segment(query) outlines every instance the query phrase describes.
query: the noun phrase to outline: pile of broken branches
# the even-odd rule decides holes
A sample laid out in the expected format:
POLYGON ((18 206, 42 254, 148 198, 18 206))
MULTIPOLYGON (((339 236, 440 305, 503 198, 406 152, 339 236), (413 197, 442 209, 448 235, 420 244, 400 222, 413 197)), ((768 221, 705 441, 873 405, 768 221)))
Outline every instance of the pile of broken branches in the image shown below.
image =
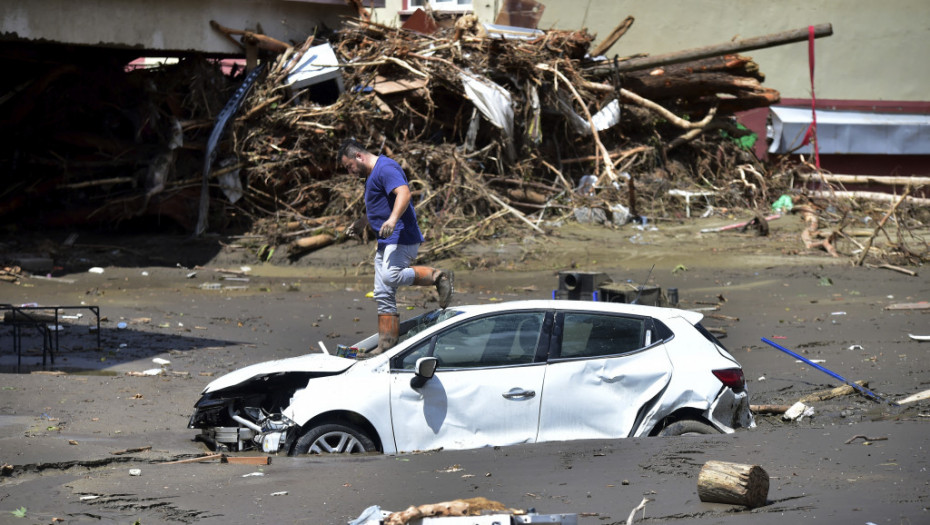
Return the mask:
POLYGON ((253 91, 233 129, 236 166, 241 167, 247 190, 238 207, 255 219, 255 231, 274 245, 289 244, 292 255, 342 239, 342 231, 364 213, 363 183, 340 171, 335 155, 341 141, 352 136, 377 153, 391 156, 403 166, 409 178, 421 226, 428 241, 420 252, 427 260, 450 255, 461 243, 518 228, 542 234, 547 224, 572 216, 577 208, 600 209, 603 220, 617 224, 643 216, 680 214, 680 203, 667 200, 668 189, 714 188, 720 206, 764 207, 775 185, 752 155, 735 140, 746 133, 735 125, 732 112, 776 103, 779 93, 761 86, 763 76, 749 57, 727 55, 647 70, 620 71, 621 61, 591 60, 587 53, 593 37, 584 31, 548 31, 528 39, 491 39, 465 17, 454 27, 430 35, 359 21, 353 22, 327 40, 337 55, 341 72, 346 90, 332 103, 314 103, 312 90, 289 92, 286 83, 290 69, 310 47, 324 43, 314 37, 278 56, 265 79, 253 91), (578 191, 579 181, 588 174, 596 180, 593 191, 578 191))

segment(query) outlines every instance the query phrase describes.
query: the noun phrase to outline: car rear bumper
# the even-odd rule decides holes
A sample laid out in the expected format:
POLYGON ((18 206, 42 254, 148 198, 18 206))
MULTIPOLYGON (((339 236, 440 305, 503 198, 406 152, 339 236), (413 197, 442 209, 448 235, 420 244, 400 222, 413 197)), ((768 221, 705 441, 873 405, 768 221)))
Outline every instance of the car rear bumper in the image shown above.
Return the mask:
POLYGON ((752 428, 756 426, 750 407, 748 391, 744 389, 738 392, 727 387, 722 390, 705 414, 708 421, 723 432, 728 433, 734 432, 738 428, 752 428))

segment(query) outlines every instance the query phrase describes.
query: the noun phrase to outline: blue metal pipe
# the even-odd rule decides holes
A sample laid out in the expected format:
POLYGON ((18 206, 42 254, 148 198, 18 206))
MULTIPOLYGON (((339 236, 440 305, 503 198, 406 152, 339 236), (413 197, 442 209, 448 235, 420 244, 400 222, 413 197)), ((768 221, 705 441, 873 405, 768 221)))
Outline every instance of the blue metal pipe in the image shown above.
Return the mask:
POLYGON ((853 382, 847 380, 838 374, 784 347, 765 338, 761 338, 762 342, 770 345, 794 357, 819 370, 837 379, 859 391, 867 396, 879 401, 886 402, 893 406, 900 406, 896 403, 884 398, 865 388, 853 382))

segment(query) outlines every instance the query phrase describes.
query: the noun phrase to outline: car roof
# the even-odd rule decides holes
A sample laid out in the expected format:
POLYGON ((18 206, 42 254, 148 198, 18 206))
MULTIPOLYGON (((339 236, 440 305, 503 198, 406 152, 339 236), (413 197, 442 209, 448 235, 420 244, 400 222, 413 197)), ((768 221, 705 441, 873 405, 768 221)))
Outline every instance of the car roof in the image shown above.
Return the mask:
POLYGON ((473 315, 478 315, 513 310, 542 309, 552 309, 637 315, 650 316, 657 319, 665 320, 681 316, 691 324, 696 324, 703 318, 703 314, 694 311, 671 308, 622 303, 572 300, 520 300, 478 305, 457 305, 449 307, 473 315))

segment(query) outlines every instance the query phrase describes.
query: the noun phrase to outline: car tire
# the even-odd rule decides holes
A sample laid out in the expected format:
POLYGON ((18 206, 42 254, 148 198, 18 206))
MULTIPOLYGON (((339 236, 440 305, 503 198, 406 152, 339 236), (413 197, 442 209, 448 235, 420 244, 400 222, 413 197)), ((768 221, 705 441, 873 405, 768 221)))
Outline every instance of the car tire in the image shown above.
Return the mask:
POLYGON ((311 428, 300 437, 295 444, 291 455, 338 453, 361 453, 375 451, 376 447, 375 443, 361 431, 350 425, 329 423, 311 428))
POLYGON ((661 430, 658 434, 660 436, 684 436, 701 435, 720 434, 721 432, 709 424, 694 420, 687 419, 674 422, 661 430))

